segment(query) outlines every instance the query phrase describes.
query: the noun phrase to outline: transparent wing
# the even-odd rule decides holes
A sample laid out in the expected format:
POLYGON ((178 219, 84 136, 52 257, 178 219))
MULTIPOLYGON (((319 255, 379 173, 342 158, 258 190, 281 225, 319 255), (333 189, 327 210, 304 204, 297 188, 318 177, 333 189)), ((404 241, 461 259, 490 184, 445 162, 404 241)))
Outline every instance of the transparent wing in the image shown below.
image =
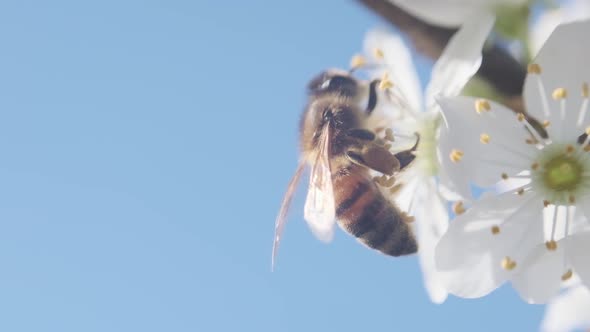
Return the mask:
POLYGON ((326 126, 320 138, 319 145, 318 154, 311 170, 309 187, 304 209, 304 217, 316 237, 321 240, 327 242, 332 240, 335 221, 335 208, 329 157, 329 146, 330 142, 329 137, 329 126, 326 126))
POLYGON ((271 269, 274 270, 274 267, 279 245, 286 222, 286 219, 290 205, 293 196, 305 165, 304 162, 300 162, 300 163, 295 173, 290 181, 285 195, 283 199, 281 207, 275 223, 275 232, 274 236, 272 253, 271 264, 271 269))

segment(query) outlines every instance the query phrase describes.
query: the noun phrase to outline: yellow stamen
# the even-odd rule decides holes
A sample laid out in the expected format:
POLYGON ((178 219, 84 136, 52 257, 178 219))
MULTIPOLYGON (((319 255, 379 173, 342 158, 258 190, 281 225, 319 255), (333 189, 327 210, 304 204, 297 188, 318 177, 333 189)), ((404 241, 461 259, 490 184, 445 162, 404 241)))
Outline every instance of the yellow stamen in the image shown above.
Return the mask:
POLYGON ((522 113, 518 113, 517 116, 517 118, 519 122, 523 122, 525 119, 525 115, 522 113))
POLYGON ((350 63, 350 67, 353 69, 357 69, 366 65, 366 61, 364 57, 361 55, 357 55, 359 54, 352 56, 350 63))
POLYGON ((381 49, 377 48, 375 48, 374 51, 374 56, 378 59, 383 59, 384 57, 384 53, 381 49))
POLYGON ((490 140, 490 136, 488 134, 484 133, 483 132, 480 136, 480 142, 483 144, 488 144, 490 140))
POLYGON ((570 195, 568 198, 569 203, 571 204, 575 204, 576 200, 574 195, 570 195))
POLYGON ((571 269, 567 269, 569 270, 567 271, 561 276, 561 280, 564 281, 566 281, 570 279, 573 275, 573 273, 571 269))
POLYGON ((543 128, 548 128, 550 125, 551 124, 550 121, 546 120, 544 120, 542 124, 543 128))
POLYGON ((455 149, 453 149, 450 154, 450 157, 451 161, 455 162, 455 163, 460 161, 462 158, 464 154, 461 150, 455 149))
POLYGON ((548 240, 545 244, 547 249, 551 251, 555 251, 557 248, 557 242, 553 240, 549 241, 548 240))
POLYGON ((382 90, 385 90, 393 88, 393 81, 392 83, 390 79, 389 81, 388 73, 384 73, 384 74, 381 79, 379 84, 379 88, 382 90))
POLYGON ((501 262, 501 264, 502 268, 508 271, 513 270, 516 266, 516 262, 511 259, 510 257, 506 256, 501 262))
POLYGON ((590 88, 588 83, 586 82, 585 81, 582 85, 582 97, 587 98, 590 96, 590 88))
POLYGON ((558 88, 553 91, 552 96, 553 99, 558 100, 565 99, 567 96, 567 90, 564 88, 558 88))
POLYGON ((459 202, 454 203, 453 207, 453 211, 456 215, 460 215, 464 213, 466 211, 465 209, 462 201, 457 201, 459 202))
POLYGON ((530 63, 532 64, 529 64, 527 69, 528 73, 533 74, 539 74, 541 73, 541 69, 540 65, 535 63, 530 63))
POLYGON ((480 114, 484 112, 487 112, 491 110, 491 106, 489 102, 487 100, 483 99, 477 99, 475 102, 475 106, 476 112, 480 114))
POLYGON ((493 227, 492 225, 491 231, 493 235, 496 235, 500 233, 500 227, 496 225, 494 225, 493 227))

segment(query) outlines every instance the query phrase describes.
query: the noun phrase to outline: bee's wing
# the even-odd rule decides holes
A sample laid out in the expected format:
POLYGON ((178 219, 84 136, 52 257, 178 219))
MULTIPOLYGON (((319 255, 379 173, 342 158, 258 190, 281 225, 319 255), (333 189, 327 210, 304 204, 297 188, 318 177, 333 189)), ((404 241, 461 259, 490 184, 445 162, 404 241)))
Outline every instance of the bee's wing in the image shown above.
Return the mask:
POLYGON ((326 126, 320 138, 318 154, 311 170, 309 187, 304 209, 304 217, 316 237, 321 240, 327 242, 332 240, 335 221, 335 207, 330 166, 329 154, 330 154, 329 126, 326 126))
POLYGON ((277 217, 275 225, 275 233, 273 242, 272 257, 271 268, 274 270, 275 261, 278 249, 279 243, 281 239, 291 201, 300 178, 305 165, 305 164, 302 160, 299 165, 295 173, 290 181, 285 195, 283 199, 282 204, 277 217))

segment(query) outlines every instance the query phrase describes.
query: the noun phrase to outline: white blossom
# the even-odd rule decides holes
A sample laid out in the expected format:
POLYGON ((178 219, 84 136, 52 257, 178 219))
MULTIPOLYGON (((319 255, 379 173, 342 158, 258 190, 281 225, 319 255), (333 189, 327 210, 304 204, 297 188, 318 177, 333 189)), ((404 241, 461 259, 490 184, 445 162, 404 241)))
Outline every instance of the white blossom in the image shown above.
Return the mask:
POLYGON ((523 299, 531 303, 546 303, 575 272, 583 284, 590 285, 590 232, 587 225, 590 214, 590 147, 587 133, 590 133, 589 95, 590 67, 586 64, 590 56, 590 45, 587 41, 590 21, 559 25, 544 45, 533 63, 529 65, 523 96, 529 117, 515 113, 498 104, 485 100, 465 97, 441 98, 440 103, 445 120, 440 139, 440 160, 447 168, 447 174, 462 194, 469 196, 472 184, 482 187, 492 187, 496 182, 514 179, 521 180, 521 186, 511 191, 498 194, 486 193, 465 213, 456 218, 438 244, 435 255, 437 267, 444 277, 445 284, 451 294, 468 298, 482 297, 509 280, 523 299), (543 131, 536 130, 533 118, 543 127, 543 131))
POLYGON ((420 139, 414 165, 401 173, 396 179, 396 184, 402 185, 401 189, 393 195, 400 208, 414 216, 419 247, 419 259, 423 271, 425 286, 432 301, 440 304, 447 298, 447 293, 440 281, 434 265, 434 247, 448 226, 448 213, 447 202, 441 192, 439 176, 445 172, 439 165, 436 152, 439 126, 441 122, 440 110, 435 100, 436 95, 451 96, 458 95, 466 83, 477 71, 481 63, 481 49, 493 25, 493 16, 482 14, 471 19, 455 34, 434 66, 430 81, 423 96, 410 52, 400 37, 381 30, 372 31, 365 37, 365 51, 374 55, 374 62, 377 66, 373 73, 375 78, 385 76, 394 84, 391 90, 392 98, 400 104, 393 108, 388 103, 374 111, 380 114, 373 118, 382 120, 375 127, 383 126, 392 129, 398 135, 411 138, 407 141, 410 145, 415 143, 414 133, 419 133, 420 139))
POLYGON ((580 285, 575 285, 556 297, 547 305, 544 318, 541 327, 542 332, 567 332, 582 329, 586 329, 590 328, 590 290, 584 286, 580 285))

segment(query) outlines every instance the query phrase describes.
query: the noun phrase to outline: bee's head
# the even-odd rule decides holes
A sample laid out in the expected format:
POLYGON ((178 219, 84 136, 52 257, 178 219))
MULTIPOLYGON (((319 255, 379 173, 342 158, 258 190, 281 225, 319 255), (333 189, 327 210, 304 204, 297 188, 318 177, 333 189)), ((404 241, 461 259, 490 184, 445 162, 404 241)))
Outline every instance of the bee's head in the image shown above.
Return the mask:
POLYGON ((308 95, 317 97, 329 94, 334 94, 346 97, 354 97, 358 94, 359 85, 357 80, 347 72, 339 70, 326 70, 315 77, 308 83, 308 95))

